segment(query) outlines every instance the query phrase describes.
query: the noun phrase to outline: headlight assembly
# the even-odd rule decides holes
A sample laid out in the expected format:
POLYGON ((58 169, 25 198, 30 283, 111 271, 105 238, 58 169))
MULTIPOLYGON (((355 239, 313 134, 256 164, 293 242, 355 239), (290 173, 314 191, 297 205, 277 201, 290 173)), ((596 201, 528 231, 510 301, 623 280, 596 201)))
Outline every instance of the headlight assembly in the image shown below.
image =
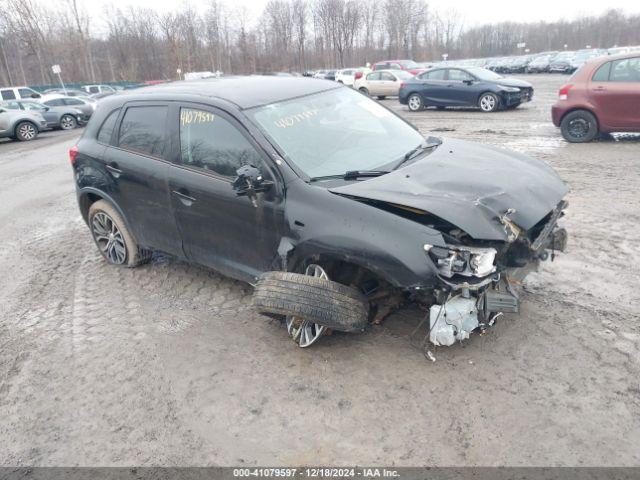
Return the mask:
POLYGON ((498 85, 499 88, 507 92, 514 93, 520 92, 520 89, 516 87, 505 86, 503 85, 498 85))
POLYGON ((456 274, 466 276, 484 277, 492 273, 496 270, 494 263, 497 251, 493 248, 481 248, 449 245, 442 247, 425 244, 424 249, 429 255, 443 276, 450 278, 456 274))

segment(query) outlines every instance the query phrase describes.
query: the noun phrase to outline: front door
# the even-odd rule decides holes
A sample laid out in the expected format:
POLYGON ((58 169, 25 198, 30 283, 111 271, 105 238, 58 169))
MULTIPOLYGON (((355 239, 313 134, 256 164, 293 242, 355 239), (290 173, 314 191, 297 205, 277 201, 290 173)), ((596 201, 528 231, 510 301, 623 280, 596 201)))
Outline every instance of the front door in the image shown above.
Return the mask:
POLYGON ((448 69, 447 85, 448 95, 451 105, 468 106, 476 106, 476 102, 478 95, 474 86, 473 83, 475 79, 470 74, 463 70, 457 69, 448 69))
POLYGON ((171 116, 179 141, 175 151, 175 163, 170 167, 169 186, 173 208, 187 257, 197 263, 206 265, 230 276, 251 282, 263 272, 277 267, 277 251, 284 225, 283 197, 282 185, 273 165, 259 146, 235 119, 221 110, 200 105, 183 104, 174 106, 171 116), (254 197, 238 196, 233 187, 237 169, 245 165, 253 165, 260 170, 265 180, 274 183, 268 191, 259 193, 254 197))
POLYGON ((635 57, 609 62, 603 65, 595 73, 590 84, 592 102, 596 105, 601 122, 608 127, 616 127, 626 130, 640 129, 640 57, 635 57))

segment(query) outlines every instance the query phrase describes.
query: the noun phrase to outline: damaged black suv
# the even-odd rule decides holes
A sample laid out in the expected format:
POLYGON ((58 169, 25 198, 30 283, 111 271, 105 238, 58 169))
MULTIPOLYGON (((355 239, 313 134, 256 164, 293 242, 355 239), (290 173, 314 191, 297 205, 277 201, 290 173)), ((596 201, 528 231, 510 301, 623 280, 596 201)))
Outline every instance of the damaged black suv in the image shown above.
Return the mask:
POLYGON ((539 262, 564 249, 567 233, 556 225, 566 205, 563 199, 568 190, 555 172, 544 163, 520 154, 462 141, 423 137, 414 127, 378 103, 349 88, 317 79, 253 76, 166 84, 104 99, 71 154, 80 210, 103 257, 112 264, 132 267, 151 259, 151 251, 159 251, 209 267, 256 286, 253 301, 260 312, 283 315, 289 333, 300 347, 311 345, 329 330, 361 331, 370 323, 380 322, 392 309, 414 301, 428 311, 430 340, 437 345, 450 345, 488 327, 498 313, 518 311, 516 284, 539 262))

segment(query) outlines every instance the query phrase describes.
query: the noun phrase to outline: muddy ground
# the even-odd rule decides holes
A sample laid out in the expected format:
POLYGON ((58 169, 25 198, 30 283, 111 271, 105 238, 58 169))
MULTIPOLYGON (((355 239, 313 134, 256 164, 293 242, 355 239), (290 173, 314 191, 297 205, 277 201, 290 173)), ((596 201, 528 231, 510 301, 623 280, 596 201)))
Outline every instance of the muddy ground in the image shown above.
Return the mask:
POLYGON ((332 335, 309 350, 297 349, 282 326, 250 311, 250 287, 201 268, 160 256, 144 267, 127 271, 107 266, 99 256, 77 210, 67 152, 80 132, 50 133, 29 144, 0 142, 0 465, 301 465, 305 464, 492 465, 640 465, 640 274, 640 136, 583 145, 566 144, 550 122, 550 106, 566 76, 529 76, 536 89, 535 101, 514 111, 486 114, 473 111, 429 111, 411 114, 393 100, 386 100, 427 133, 495 144, 529 153, 553 165, 571 188, 566 226, 570 233, 569 251, 530 277, 520 314, 505 316, 489 334, 451 348, 437 349, 434 364, 410 345, 407 335, 420 318, 415 311, 404 310, 364 335, 332 335))

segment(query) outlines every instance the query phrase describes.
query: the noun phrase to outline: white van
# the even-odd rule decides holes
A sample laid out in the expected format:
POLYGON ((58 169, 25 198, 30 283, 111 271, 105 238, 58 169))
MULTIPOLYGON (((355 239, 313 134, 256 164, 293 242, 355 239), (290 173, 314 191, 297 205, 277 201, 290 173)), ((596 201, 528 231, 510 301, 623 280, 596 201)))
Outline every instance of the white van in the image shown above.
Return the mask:
POLYGON ((42 96, 38 92, 26 86, 20 86, 18 87, 4 87, 0 88, 0 100, 6 101, 7 100, 29 100, 38 99, 42 96))

